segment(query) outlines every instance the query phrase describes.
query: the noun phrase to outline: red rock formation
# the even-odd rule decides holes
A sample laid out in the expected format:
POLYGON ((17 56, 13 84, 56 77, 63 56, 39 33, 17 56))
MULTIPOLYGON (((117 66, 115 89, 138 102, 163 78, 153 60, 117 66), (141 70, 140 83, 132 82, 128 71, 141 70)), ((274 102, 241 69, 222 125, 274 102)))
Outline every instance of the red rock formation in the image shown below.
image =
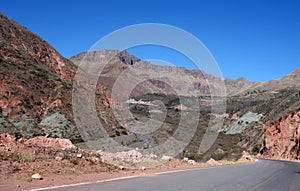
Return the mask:
POLYGON ((38 136, 25 141, 24 144, 27 145, 31 145, 41 147, 49 147, 57 149, 65 148, 66 149, 73 149, 77 147, 71 143, 71 141, 67 139, 55 138, 49 138, 46 136, 38 136))
POLYGON ((264 126, 265 132, 265 146, 263 156, 268 158, 281 159, 288 159, 292 160, 296 159, 300 159, 300 142, 299 144, 300 138, 300 108, 298 111, 282 117, 278 121, 273 124, 269 126, 264 126))

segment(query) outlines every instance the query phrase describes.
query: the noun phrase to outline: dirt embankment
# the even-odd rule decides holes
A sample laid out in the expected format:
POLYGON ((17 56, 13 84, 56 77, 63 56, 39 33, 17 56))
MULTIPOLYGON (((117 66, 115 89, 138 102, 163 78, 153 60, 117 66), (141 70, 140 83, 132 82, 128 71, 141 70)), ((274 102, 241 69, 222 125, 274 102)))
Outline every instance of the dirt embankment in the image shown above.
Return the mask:
MULTIPOLYGON (((107 180, 108 179, 127 176, 151 176, 158 172, 173 170, 224 165, 234 164, 233 162, 225 161, 216 161, 211 159, 205 163, 198 163, 187 158, 181 160, 166 156, 156 159, 166 161, 160 165, 154 168, 143 167, 136 169, 128 169, 123 166, 115 166, 111 165, 112 160, 130 160, 129 153, 136 153, 132 156, 139 156, 140 158, 132 157, 132 162, 145 159, 150 160, 145 156, 140 156, 139 152, 135 150, 134 151, 124 152, 124 156, 117 155, 110 153, 99 152, 87 149, 81 149, 73 145, 69 139, 51 138, 45 136, 41 136, 29 139, 18 139, 8 134, 0 134, 0 190, 24 190, 28 189, 83 182, 107 180)), ((238 163, 250 162, 253 159, 245 153, 238 163)))

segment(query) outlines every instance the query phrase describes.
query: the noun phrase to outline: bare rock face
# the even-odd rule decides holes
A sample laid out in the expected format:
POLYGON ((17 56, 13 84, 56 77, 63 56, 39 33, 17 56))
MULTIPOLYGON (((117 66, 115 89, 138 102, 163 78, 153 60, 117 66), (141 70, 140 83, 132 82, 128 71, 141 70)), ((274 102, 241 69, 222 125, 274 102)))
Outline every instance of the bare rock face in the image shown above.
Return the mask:
POLYGON ((300 138, 300 108, 298 111, 282 117, 278 121, 273 124, 269 126, 264 126, 265 132, 265 146, 263 156, 269 158, 280 159, 284 159, 295 160, 300 159, 300 142, 299 144, 300 138))

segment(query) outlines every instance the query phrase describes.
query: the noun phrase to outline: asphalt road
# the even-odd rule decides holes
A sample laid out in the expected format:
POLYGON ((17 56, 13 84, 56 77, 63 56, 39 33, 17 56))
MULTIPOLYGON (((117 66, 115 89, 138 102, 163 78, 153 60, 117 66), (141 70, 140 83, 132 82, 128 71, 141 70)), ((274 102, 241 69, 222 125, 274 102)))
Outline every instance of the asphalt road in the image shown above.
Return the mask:
POLYGON ((150 177, 139 177, 130 179, 126 179, 107 182, 76 186, 54 189, 57 191, 65 190, 84 191, 92 191, 96 190, 103 191, 207 191, 285 191, 300 191, 300 163, 298 163, 279 161, 261 160, 254 164, 239 165, 220 167, 202 169, 198 169, 166 174, 162 174, 150 177))

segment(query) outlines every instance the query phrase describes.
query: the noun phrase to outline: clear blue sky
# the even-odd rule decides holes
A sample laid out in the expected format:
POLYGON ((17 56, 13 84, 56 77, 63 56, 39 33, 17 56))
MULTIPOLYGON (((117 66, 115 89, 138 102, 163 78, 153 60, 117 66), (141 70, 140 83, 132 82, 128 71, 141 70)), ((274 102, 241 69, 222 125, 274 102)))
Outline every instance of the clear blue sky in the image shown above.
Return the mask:
MULTIPOLYGON (((189 32, 201 40, 211 52, 217 61, 224 77, 235 79, 241 77, 245 77, 252 81, 265 81, 279 78, 291 72, 300 66, 300 3, 296 0, 222 0, 192 1, 186 0, 182 1, 144 0, 111 1, 71 0, 0 0, 0 12, 15 20, 46 40, 64 56, 68 58, 76 54, 87 50, 97 41, 111 32, 125 26, 142 23, 162 23, 176 26, 189 32)), ((193 66, 182 58, 166 56, 168 51, 162 56, 162 50, 156 51, 152 49, 133 49, 129 51, 142 59, 164 59, 176 65, 192 68, 193 66)))

